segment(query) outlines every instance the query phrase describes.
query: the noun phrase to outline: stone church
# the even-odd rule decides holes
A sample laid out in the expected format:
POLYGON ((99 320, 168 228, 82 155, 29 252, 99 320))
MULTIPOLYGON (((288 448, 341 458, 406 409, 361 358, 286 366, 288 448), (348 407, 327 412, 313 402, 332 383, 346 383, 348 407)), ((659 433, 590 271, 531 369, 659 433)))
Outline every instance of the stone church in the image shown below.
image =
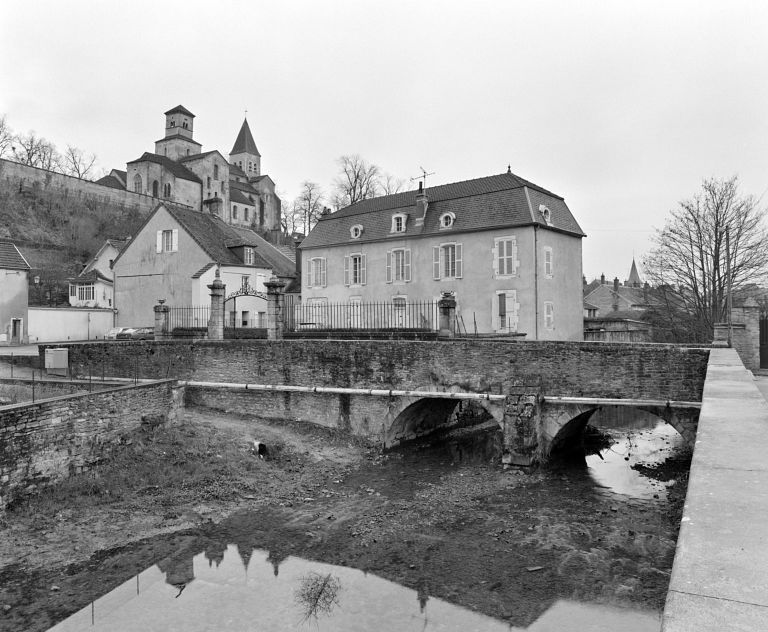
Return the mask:
POLYGON ((165 112, 165 136, 155 142, 154 152, 145 152, 138 158, 129 162, 125 171, 114 169, 96 184, 146 195, 185 207, 214 214, 230 224, 268 231, 280 231, 280 200, 275 191, 275 182, 267 175, 261 173, 261 159, 246 118, 243 123, 227 159, 218 150, 202 151, 202 145, 194 140, 194 115, 181 104, 165 112))

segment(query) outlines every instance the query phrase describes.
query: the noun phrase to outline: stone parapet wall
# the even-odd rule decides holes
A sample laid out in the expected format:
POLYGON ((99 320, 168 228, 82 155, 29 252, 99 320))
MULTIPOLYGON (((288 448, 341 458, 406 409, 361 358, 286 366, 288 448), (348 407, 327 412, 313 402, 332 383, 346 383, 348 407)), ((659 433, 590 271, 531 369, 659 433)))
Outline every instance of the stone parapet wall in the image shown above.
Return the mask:
POLYGON ((0 159, 0 185, 5 189, 10 189, 33 192, 38 191, 54 192, 65 198, 80 199, 91 199, 99 202, 125 206, 126 208, 136 207, 142 215, 152 209, 159 200, 147 195, 135 193, 131 191, 112 188, 90 181, 39 168, 33 167, 8 160, 0 159))
POLYGON ((418 341, 256 340, 227 341, 98 343, 94 344, 68 344, 71 369, 74 375, 103 375, 111 377, 174 378, 198 381, 345 387, 467 391, 506 394, 522 388, 545 395, 687 400, 700 400, 710 348, 654 344, 624 344, 547 341, 511 342, 472 340, 426 342, 418 341))
POLYGON ((140 426, 144 415, 155 416, 160 415, 173 420, 182 400, 182 394, 172 381, 165 380, 148 384, 125 386, 92 393, 56 397, 35 402, 0 407, 0 512, 11 501, 44 485, 89 469, 103 457, 106 448, 112 444, 118 444, 124 434, 140 426))

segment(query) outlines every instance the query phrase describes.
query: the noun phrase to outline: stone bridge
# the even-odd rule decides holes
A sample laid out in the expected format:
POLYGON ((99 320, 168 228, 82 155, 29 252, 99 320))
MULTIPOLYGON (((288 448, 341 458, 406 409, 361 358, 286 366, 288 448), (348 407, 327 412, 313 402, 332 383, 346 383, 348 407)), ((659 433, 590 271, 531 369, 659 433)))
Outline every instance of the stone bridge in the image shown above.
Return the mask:
POLYGON ((689 442, 693 441, 710 349, 669 345, 565 342, 525 342, 474 339, 447 341, 360 341, 322 340, 154 342, 124 342, 68 345, 70 369, 74 375, 147 378, 172 378, 187 382, 186 401, 232 411, 256 414, 267 418, 300 420, 337 428, 375 439, 387 447, 428 433, 446 424, 461 402, 473 401, 487 412, 503 429, 506 461, 520 465, 548 459, 551 448, 578 438, 592 413, 602 405, 629 405, 654 413, 674 426, 689 442))

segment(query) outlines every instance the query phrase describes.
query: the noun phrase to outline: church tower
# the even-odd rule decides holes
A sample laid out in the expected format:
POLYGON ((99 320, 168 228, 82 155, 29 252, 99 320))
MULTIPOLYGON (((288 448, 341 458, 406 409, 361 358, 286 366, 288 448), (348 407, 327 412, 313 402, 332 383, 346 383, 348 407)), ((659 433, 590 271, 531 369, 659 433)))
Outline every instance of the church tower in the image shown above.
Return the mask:
POLYGON ((239 167, 247 176, 250 179, 261 175, 260 166, 260 162, 261 156, 257 148, 246 118, 243 123, 230 154, 230 163, 239 167))
POLYGON ((181 105, 179 105, 165 112, 166 121, 165 130, 165 137, 155 142, 155 154, 165 156, 175 161, 187 156, 199 154, 201 150, 201 144, 193 140, 193 123, 195 115, 181 105))
POLYGON ((641 287, 642 284, 639 276, 634 257, 633 258, 631 268, 628 280, 624 284, 631 287, 641 287))

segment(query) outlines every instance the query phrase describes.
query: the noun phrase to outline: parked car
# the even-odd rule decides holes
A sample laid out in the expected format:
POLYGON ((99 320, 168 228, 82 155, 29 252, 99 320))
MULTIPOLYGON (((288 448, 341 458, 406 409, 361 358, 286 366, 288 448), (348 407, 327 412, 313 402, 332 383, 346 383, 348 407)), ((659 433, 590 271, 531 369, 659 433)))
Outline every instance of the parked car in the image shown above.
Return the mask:
POLYGON ((118 338, 118 334, 128 329, 129 328, 123 327, 117 327, 109 330, 106 335, 104 339, 110 340, 114 340, 118 338))
POLYGON ((124 330, 118 333, 116 337, 119 340, 154 340, 154 327, 139 327, 137 328, 124 328, 124 330))

